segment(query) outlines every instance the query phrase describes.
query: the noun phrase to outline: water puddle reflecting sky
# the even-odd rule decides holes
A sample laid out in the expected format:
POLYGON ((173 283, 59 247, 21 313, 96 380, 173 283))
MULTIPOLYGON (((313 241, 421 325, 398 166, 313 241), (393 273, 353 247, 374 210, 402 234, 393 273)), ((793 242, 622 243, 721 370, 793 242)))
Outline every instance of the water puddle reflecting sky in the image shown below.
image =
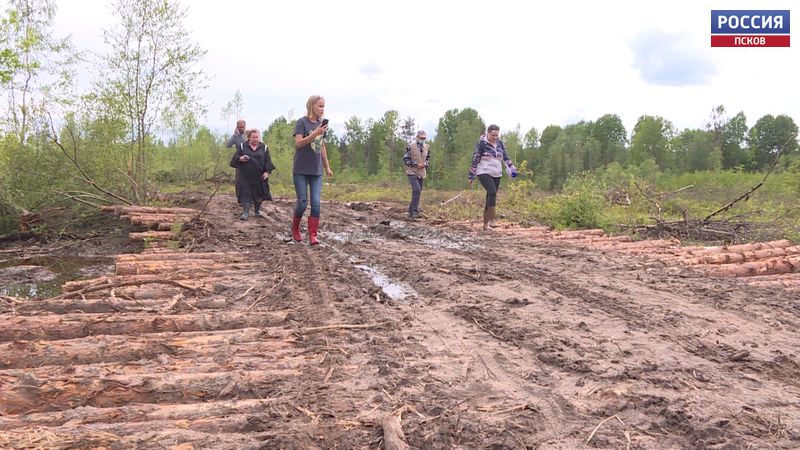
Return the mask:
POLYGON ((361 264, 354 266, 370 276, 374 284, 379 287, 388 297, 394 300, 404 300, 417 294, 412 288, 402 283, 396 283, 376 269, 365 265, 361 264))

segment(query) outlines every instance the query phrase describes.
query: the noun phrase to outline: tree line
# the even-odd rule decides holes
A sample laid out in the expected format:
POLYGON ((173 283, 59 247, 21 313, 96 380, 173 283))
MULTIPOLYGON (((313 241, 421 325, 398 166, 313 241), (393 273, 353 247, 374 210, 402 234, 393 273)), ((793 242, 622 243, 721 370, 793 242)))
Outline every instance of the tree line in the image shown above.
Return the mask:
MULTIPOLYGON (((551 125, 540 131, 534 128, 522 133, 519 127, 501 132, 501 138, 514 162, 526 168, 521 175, 532 178, 541 189, 558 190, 572 174, 604 168, 613 162, 622 165, 650 165, 655 170, 674 173, 714 170, 764 171, 770 167, 778 153, 782 154, 781 168, 789 167, 798 160, 798 128, 793 119, 786 115, 764 115, 749 128, 743 111, 728 117, 723 105, 712 109, 706 128, 678 130, 669 120, 659 116, 642 115, 629 135, 618 114, 606 114, 593 121, 583 121, 565 126, 551 125)), ((399 119, 398 111, 387 111, 380 120, 352 118, 346 122, 344 131, 334 140, 340 155, 341 169, 356 179, 395 177, 402 163, 402 154, 406 144, 413 138, 414 118, 399 119)), ((431 145, 431 183, 442 188, 455 188, 463 185, 475 142, 487 125, 474 108, 450 109, 439 119, 431 145)), ((279 124, 278 120, 267 131, 267 136, 279 124)))
MULTIPOLYGON (((52 26, 56 8, 54 0, 11 0, 0 21, 0 82, 9 107, 0 120, 0 211, 5 217, 25 209, 35 209, 70 202, 91 207, 108 201, 144 203, 175 186, 230 178, 232 171, 227 165, 231 152, 222 145, 227 136, 216 134, 199 121, 207 112, 198 94, 208 81, 199 64, 205 52, 191 41, 183 23, 187 11, 174 0, 115 0, 116 20, 104 33, 107 51, 93 56, 74 48, 68 39, 53 36, 52 26), (76 67, 90 68, 94 79, 86 90, 77 92, 76 67)), ((522 131, 519 126, 501 131, 508 152, 521 170, 521 176, 545 190, 560 190, 571 175, 617 165, 645 170, 678 173, 706 170, 765 171, 781 153, 778 170, 798 170, 798 127, 789 115, 764 115, 749 126, 743 111, 729 117, 723 105, 713 108, 705 128, 678 130, 668 119, 654 115, 641 115, 632 130, 626 130, 618 114, 606 114, 594 120, 522 131)), ((392 109, 378 118, 350 117, 340 129, 329 132, 329 155, 338 182, 388 182, 404 180, 401 156, 416 130, 415 119, 392 109)), ((445 189, 463 188, 475 143, 487 124, 476 109, 468 107, 448 110, 429 133, 432 156, 429 186, 445 189)), ((297 117, 278 117, 264 129, 264 137, 278 169, 273 180, 290 184, 294 146, 291 134, 297 117)), ((245 100, 239 91, 223 110, 225 116, 238 116, 245 100)))

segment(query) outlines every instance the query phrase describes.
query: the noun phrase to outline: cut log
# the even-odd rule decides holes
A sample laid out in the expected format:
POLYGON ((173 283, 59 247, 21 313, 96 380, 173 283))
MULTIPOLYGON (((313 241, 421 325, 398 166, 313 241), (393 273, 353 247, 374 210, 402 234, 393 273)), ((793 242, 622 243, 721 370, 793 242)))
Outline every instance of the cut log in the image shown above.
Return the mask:
POLYGON ((592 242, 589 244, 592 248, 596 248, 600 250, 614 250, 627 253, 636 254, 646 253, 651 254, 658 251, 668 252, 679 248, 679 244, 673 241, 665 240, 654 240, 650 241, 641 241, 627 242, 609 241, 605 243, 601 242, 592 242))
POLYGON ((285 323, 286 313, 224 311, 223 312, 186 314, 178 315, 127 314, 79 314, 28 316, 0 316, 0 341, 31 340, 39 339, 50 340, 73 339, 87 336, 150 333, 172 331, 212 331, 244 328, 273 327, 285 323))
POLYGON ((191 208, 173 207, 155 207, 114 205, 112 206, 107 206, 101 207, 101 210, 107 212, 113 212, 118 215, 135 213, 166 214, 199 214, 200 210, 191 208))
POLYGON ((248 267, 257 266, 264 267, 264 263, 255 261, 251 259, 240 259, 218 260, 198 258, 178 258, 176 259, 152 260, 121 260, 114 262, 118 266, 136 266, 148 268, 155 268, 174 269, 215 266, 220 268, 231 267, 248 267))
MULTIPOLYGON (((265 414, 263 410, 248 414, 244 414, 233 411, 223 416, 209 417, 195 416, 194 418, 173 420, 155 420, 144 422, 118 421, 119 419, 104 423, 94 423, 89 427, 96 433, 107 433, 121 438, 134 435, 140 435, 157 430, 188 430, 206 433, 255 433, 276 428, 276 423, 269 418, 269 413, 265 414)), ((75 430, 77 423, 58 427, 48 427, 43 429, 54 435, 61 435, 75 430)))
POLYGON ((769 276, 757 276, 745 278, 743 281, 752 286, 772 288, 784 288, 792 291, 800 289, 800 273, 792 273, 788 274, 784 274, 769 276))
POLYGON ((787 247, 769 248, 751 251, 731 252, 717 253, 684 259, 680 262, 687 265, 706 264, 725 264, 749 262, 776 257, 800 255, 800 246, 791 246, 787 247))
POLYGON ((624 243, 633 242, 637 242, 631 236, 625 235, 619 236, 608 236, 597 238, 589 238, 587 243, 591 244, 596 242, 600 243, 611 242, 626 242, 624 243))
POLYGON ((556 240, 575 240, 586 239, 594 237, 606 236, 604 230, 600 229, 592 229, 590 230, 566 231, 553 233, 549 238, 556 240))
POLYGON ((132 213, 129 219, 131 223, 135 225, 146 224, 154 224, 162 222, 174 223, 181 222, 183 223, 191 221, 197 214, 169 214, 147 213, 132 213))
POLYGON ((163 354, 178 357, 194 357, 205 354, 224 353, 237 349, 234 345, 271 339, 282 334, 277 330, 243 329, 193 333, 157 333, 140 336, 97 336, 89 340, 79 339, 56 341, 21 341, 9 343, 0 343, 0 369, 17 369, 43 366, 93 364, 101 362, 123 362, 154 358, 163 354))
MULTIPOLYGON (((209 373, 242 370, 255 370, 261 368, 274 368, 277 364, 282 368, 294 368, 302 366, 308 361, 295 346, 292 341, 279 339, 242 342, 232 341, 229 334, 227 343, 218 342, 213 345, 202 345, 198 348, 192 348, 185 345, 171 349, 166 347, 138 358, 127 357, 121 352, 115 355, 122 357, 119 361, 96 361, 90 364, 66 364, 35 367, 18 367, 0 370, 0 375, 16 376, 24 373, 39 380, 77 378, 89 378, 100 375, 125 375, 129 376, 173 372, 209 373)), ((198 334, 192 342, 202 341, 198 334)))
POLYGON ((800 271, 800 257, 790 257, 772 258, 756 262, 752 262, 739 264, 713 265, 702 265, 694 266, 703 270, 711 276, 724 277, 748 277, 762 275, 771 275, 791 273, 800 271))
MULTIPOLYGON (((165 309, 174 301, 164 295, 167 289, 137 291, 129 295, 136 300, 127 300, 120 298, 108 298, 104 294, 103 298, 80 300, 76 299, 56 300, 27 301, 23 303, 15 310, 17 314, 26 315, 44 312, 48 312, 60 314, 77 313, 152 312, 165 313, 165 309)), ((175 304, 171 309, 177 311, 216 309, 224 309, 228 307, 227 301, 222 298, 211 299, 199 298, 186 298, 175 304)), ((177 287, 171 296, 181 292, 177 287)))
MULTIPOLYGON (((180 287, 190 293, 199 294, 204 292, 213 294, 215 287, 212 280, 207 277, 192 280, 186 279, 176 279, 175 275, 156 277, 152 275, 146 276, 132 276, 127 279, 120 277, 114 280, 106 279, 100 279, 106 282, 95 283, 98 280, 92 280, 93 284, 86 286, 79 290, 66 292, 52 298, 59 299, 76 298, 84 296, 89 293, 131 286, 140 286, 148 284, 155 285, 167 285, 180 287)), ((197 270, 191 275, 198 276, 202 276, 202 270, 197 270)))
POLYGON ((63 410, 84 406, 113 407, 138 403, 193 403, 218 399, 241 398, 264 398, 282 389, 282 382, 300 375, 302 371, 294 369, 252 370, 251 371, 204 373, 151 373, 132 376, 122 375, 84 377, 70 377, 62 379, 40 380, 24 373, 18 375, 0 374, 0 384, 6 385, 0 392, 0 411, 2 415, 63 410))
POLYGON ((219 277, 198 276, 195 271, 185 270, 187 271, 178 270, 170 273, 167 277, 163 276, 145 275, 123 275, 125 276, 113 275, 103 276, 87 280, 80 280, 67 282, 62 285, 62 290, 67 293, 74 292, 100 287, 111 288, 111 287, 132 286, 157 285, 159 284, 172 285, 171 281, 179 281, 182 283, 199 288, 221 278, 219 277))
POLYGON ((201 373, 232 372, 244 370, 261 370, 268 371, 274 369, 305 367, 309 360, 288 340, 274 340, 234 344, 227 347, 215 346, 202 347, 206 353, 185 355, 173 355, 162 353, 154 358, 123 362, 104 362, 87 365, 57 366, 46 366, 33 368, 0 370, 0 376, 18 376, 27 375, 39 380, 59 380, 73 378, 88 378, 102 376, 124 375, 133 377, 141 375, 168 373, 201 373))
POLYGON ((151 448, 177 450, 210 449, 219 450, 239 450, 247 448, 254 448, 254 442, 257 442, 256 448, 317 448, 313 443, 288 431, 273 428, 269 433, 206 433, 183 429, 178 422, 174 428, 153 428, 149 431, 123 436, 97 430, 90 426, 73 429, 66 427, 58 429, 58 433, 54 433, 54 429, 26 429, 9 432, 0 437, 0 444, 3 448, 26 449, 39 449, 43 448, 56 449, 89 448, 94 449, 130 449, 151 448), (287 446, 287 442, 292 444, 287 446))
POLYGON ((135 404, 122 407, 105 408, 85 407, 52 412, 15 415, 0 417, 0 430, 10 430, 27 427, 57 427, 69 422, 72 427, 88 424, 123 422, 138 422, 142 423, 154 421, 177 420, 188 420, 227 416, 237 414, 257 414, 262 413, 270 406, 274 404, 274 400, 251 399, 239 400, 214 401, 206 403, 182 404, 135 404))
POLYGON ((730 253, 751 251, 776 248, 789 247, 794 245, 792 241, 786 240, 777 240, 773 241, 725 246, 703 247, 702 246, 686 247, 682 248, 681 253, 687 256, 701 256, 716 253, 730 253))
POLYGON ((534 237, 543 236, 551 234, 551 231, 549 227, 541 226, 534 227, 525 228, 521 227, 515 227, 507 228, 503 230, 504 233, 526 235, 534 237))
POLYGON ((186 259, 211 260, 219 262, 226 261, 236 261, 238 260, 245 261, 249 259, 249 252, 184 252, 174 252, 153 255, 143 254, 120 254, 115 257, 115 261, 154 261, 171 260, 186 259))
POLYGON ((228 270, 243 270, 264 269, 265 265, 260 262, 213 263, 198 261, 187 260, 183 261, 146 261, 133 263, 127 262, 120 262, 115 265, 115 275, 168 274, 176 272, 174 271, 183 270, 190 271, 192 270, 201 269, 207 272, 215 272, 228 270))

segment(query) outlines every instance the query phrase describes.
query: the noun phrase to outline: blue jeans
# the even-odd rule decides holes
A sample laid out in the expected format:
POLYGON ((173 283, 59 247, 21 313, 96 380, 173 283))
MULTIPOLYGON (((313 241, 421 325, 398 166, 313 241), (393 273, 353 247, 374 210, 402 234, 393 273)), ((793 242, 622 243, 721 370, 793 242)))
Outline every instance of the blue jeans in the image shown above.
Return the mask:
POLYGON ((308 192, 310 189, 311 207, 310 217, 320 217, 321 192, 322 184, 322 175, 315 176, 311 175, 293 174, 293 181, 297 197, 297 201, 294 213, 294 217, 302 217, 307 207, 309 196, 308 192))

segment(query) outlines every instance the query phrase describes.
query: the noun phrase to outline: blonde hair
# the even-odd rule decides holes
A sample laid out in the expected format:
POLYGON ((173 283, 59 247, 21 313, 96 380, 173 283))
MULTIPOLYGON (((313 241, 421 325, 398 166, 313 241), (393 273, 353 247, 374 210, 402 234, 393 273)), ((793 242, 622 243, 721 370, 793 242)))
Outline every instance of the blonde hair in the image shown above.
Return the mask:
POLYGON ((310 120, 313 116, 313 108, 314 104, 321 99, 323 99, 323 97, 319 95, 313 95, 308 98, 306 105, 307 111, 307 116, 310 120))
POLYGON ((260 137, 260 131, 257 129, 251 129, 247 131, 248 140, 250 138, 251 134, 255 132, 256 133, 259 135, 259 139, 260 137))

